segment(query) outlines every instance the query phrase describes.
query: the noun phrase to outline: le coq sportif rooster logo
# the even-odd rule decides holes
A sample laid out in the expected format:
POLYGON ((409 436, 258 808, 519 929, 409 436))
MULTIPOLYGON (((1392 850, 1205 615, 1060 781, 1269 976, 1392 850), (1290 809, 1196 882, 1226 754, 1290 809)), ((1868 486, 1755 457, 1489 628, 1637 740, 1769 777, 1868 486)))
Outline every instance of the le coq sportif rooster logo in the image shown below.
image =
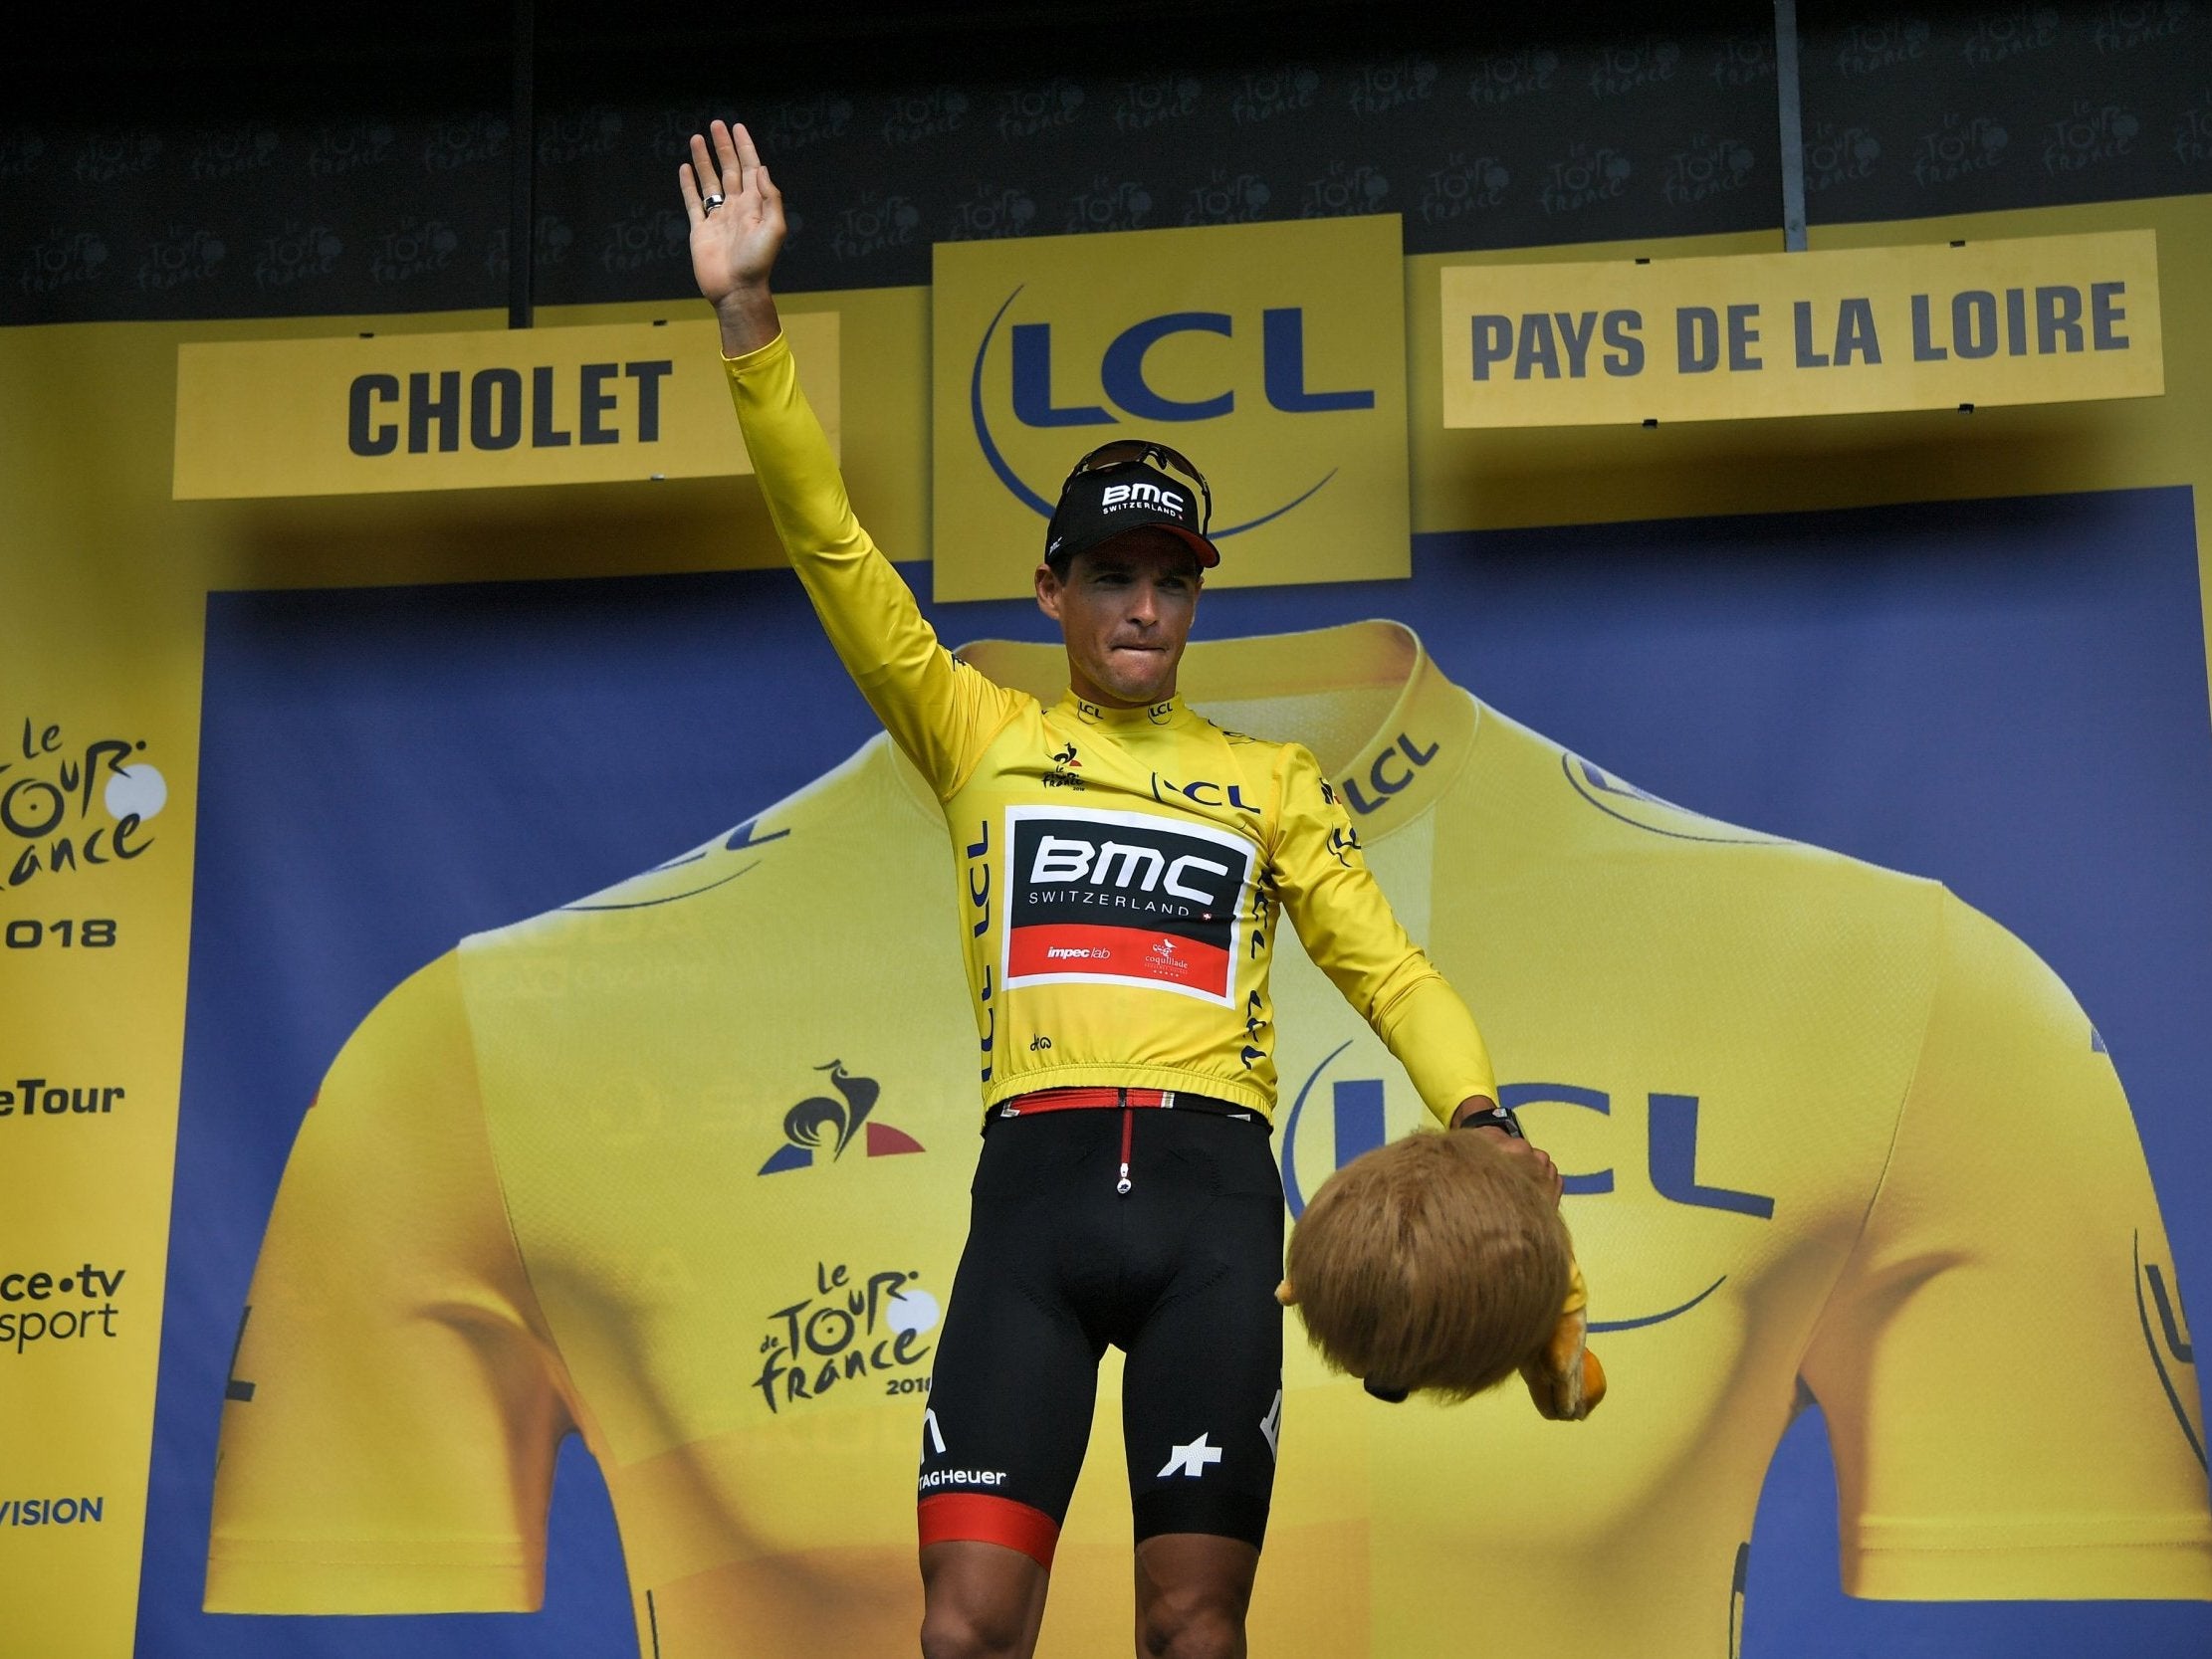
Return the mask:
POLYGON ((922 1152, 924 1146, 905 1132, 870 1118, 882 1090, 877 1080, 848 1073, 840 1059, 815 1069, 829 1074, 828 1083, 837 1096, 815 1095, 802 1100, 785 1112, 782 1129, 786 1142, 766 1159, 758 1173, 763 1175, 813 1166, 817 1152, 826 1151, 828 1161, 836 1161, 857 1137, 868 1158, 922 1152))

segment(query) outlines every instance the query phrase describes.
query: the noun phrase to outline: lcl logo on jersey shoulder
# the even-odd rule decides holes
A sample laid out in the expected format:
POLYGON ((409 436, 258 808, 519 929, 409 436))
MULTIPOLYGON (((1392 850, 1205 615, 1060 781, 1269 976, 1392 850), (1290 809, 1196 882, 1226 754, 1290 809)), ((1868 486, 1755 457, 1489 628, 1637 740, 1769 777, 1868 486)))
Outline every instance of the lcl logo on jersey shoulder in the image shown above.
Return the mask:
POLYGON ((1261 809, 1244 798, 1240 781, 1224 783, 1203 779, 1178 782, 1154 770, 1152 774, 1152 797, 1167 804, 1163 791, 1202 806, 1227 806, 1256 816, 1261 809))
MULTIPOLYGON (((1379 751, 1367 766, 1364 779, 1358 775, 1347 776, 1341 783, 1342 796, 1360 816, 1372 814, 1414 783, 1421 772, 1437 758, 1442 746, 1438 742, 1419 743, 1409 733, 1400 732, 1395 742, 1379 751)), ((1338 795, 1323 781, 1323 798, 1333 805, 1338 795)))
POLYGON ((1001 977, 1004 986, 1074 982, 1140 984, 1232 1006, 1235 922, 1254 875, 1255 849, 1250 842, 1209 826, 1125 812, 1071 808, 1007 807, 1005 909, 1003 916, 1001 977))

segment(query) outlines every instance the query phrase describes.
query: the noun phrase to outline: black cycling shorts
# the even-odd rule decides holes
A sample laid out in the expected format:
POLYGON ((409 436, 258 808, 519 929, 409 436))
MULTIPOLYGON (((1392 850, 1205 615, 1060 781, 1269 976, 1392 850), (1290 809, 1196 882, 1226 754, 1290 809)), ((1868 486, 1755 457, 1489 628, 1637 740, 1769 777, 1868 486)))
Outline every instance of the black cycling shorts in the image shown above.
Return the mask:
POLYGON ((1273 1480, 1281 1401, 1282 1312, 1274 1297, 1283 1261, 1283 1198, 1265 1119, 1242 1109, 1179 1098, 1175 1108, 1072 1110, 991 1118, 972 1189, 972 1222, 935 1358, 919 1480, 922 1544, 974 1539, 1018 1548, 1048 1567, 1091 1432, 1098 1364, 1109 1343, 1124 1349, 1123 1428, 1137 1539, 1191 1531, 1262 1544, 1273 1480), (1119 1191, 1126 1133, 1129 1191, 1119 1191))

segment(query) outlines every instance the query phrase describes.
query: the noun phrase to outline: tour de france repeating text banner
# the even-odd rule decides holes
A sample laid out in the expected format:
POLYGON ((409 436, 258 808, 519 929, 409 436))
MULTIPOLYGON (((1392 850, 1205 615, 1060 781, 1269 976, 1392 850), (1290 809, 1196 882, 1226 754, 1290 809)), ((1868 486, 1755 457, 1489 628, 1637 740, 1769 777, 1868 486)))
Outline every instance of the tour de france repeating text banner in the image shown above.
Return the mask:
POLYGON ((2127 232, 1817 252, 1651 261, 1447 267, 1441 275, 1443 411, 1447 427, 1512 427, 1719 419, 2010 404, 2159 395, 2164 390, 2155 233, 2127 232))
POLYGON ((1003 598, 1025 592, 1059 486, 1079 455, 1112 439, 1146 436, 1176 447, 1216 482, 1213 532, 1224 556, 1208 581, 1224 585, 1406 577, 1411 566, 1401 219, 1386 216, 939 244, 932 287, 933 555, 938 599, 1003 598))
MULTIPOLYGON (((712 319, 681 321, 180 345, 173 492, 178 500, 350 494, 726 476, 752 471, 731 412, 712 319)), ((835 446, 839 428, 837 316, 815 311, 786 320, 810 398, 835 446)))

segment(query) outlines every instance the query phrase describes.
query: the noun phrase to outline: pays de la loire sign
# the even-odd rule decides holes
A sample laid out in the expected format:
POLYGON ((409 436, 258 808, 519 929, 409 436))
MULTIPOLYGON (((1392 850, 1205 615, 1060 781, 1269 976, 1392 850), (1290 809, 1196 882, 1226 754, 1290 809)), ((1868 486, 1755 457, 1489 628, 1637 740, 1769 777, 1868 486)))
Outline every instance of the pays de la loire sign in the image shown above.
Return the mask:
POLYGON ((933 255, 933 558, 939 599, 998 598, 1027 593, 1061 482, 1082 453, 1117 438, 1154 438, 1180 451, 1205 472, 1214 494, 1213 531, 1223 558, 1208 582, 1232 585, 1408 576, 1410 567, 1401 224, 1396 215, 938 244, 933 255))
POLYGON ((1446 427, 1635 423, 1992 405, 2157 395, 2164 391, 2155 234, 2142 231, 1979 242, 1664 261, 1447 267, 1442 273, 1442 409, 1446 427))
MULTIPOLYGON (((277 497, 712 477, 752 471, 729 399, 714 320, 700 315, 667 322, 238 341, 180 346, 172 495, 177 499, 277 497)), ((838 319, 834 313, 801 313, 785 318, 808 394, 834 444, 838 435, 838 319)))

